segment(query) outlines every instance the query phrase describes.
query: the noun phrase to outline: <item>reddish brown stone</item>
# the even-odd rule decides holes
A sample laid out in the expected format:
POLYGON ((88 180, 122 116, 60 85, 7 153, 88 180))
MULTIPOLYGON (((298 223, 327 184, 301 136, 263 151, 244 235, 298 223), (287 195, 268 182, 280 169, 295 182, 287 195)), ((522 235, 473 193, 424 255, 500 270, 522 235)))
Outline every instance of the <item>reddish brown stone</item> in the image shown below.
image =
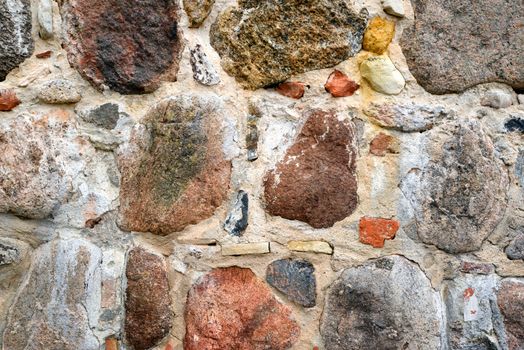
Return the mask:
POLYGON ((36 54, 36 58, 43 59, 45 59, 51 57, 52 51, 48 50, 49 51, 46 51, 36 54))
POLYGON ((261 350, 265 349, 280 350, 289 349, 298 338, 300 331, 298 324, 291 318, 291 310, 286 306, 279 303, 264 283, 256 277, 252 270, 236 267, 216 268, 199 280, 191 289, 188 295, 185 312, 186 332, 184 343, 184 350, 217 350, 221 349, 250 350, 261 350))
POLYGON ((118 350, 118 340, 115 338, 111 337, 105 339, 105 350, 118 350))
POLYGON ((325 85, 325 90, 329 92, 334 97, 344 97, 351 96, 359 89, 360 85, 350 79, 347 75, 342 72, 338 70, 334 70, 330 75, 325 85))
POLYGON ((20 104, 21 102, 17 97, 14 91, 12 90, 0 90, 0 111, 10 111, 20 104))
POLYGON ((359 238, 362 243, 371 245, 375 248, 382 248, 386 239, 393 239, 395 236, 399 228, 399 222, 395 220, 389 219, 378 218, 362 217, 359 223, 359 238))
POLYGON ((524 349, 524 283, 516 280, 506 280, 501 285, 497 297, 498 301, 498 305, 504 317, 504 322, 508 338, 508 342, 509 350, 517 350, 524 349))
POLYGON ((64 0, 61 8, 65 29, 65 46, 70 64, 98 89, 102 90, 105 86, 124 94, 139 94, 153 91, 164 81, 175 81, 183 46, 182 33, 178 26, 178 2, 172 1, 140 0, 64 0))
POLYGON ((165 264, 162 257, 146 251, 138 246, 129 252, 126 270, 127 284, 125 307, 125 334, 127 342, 131 345, 134 350, 143 350, 151 348, 169 334, 173 318, 169 293, 169 284, 165 264))
POLYGON ((460 270, 465 273, 478 274, 488 275, 494 273, 495 271, 494 266, 493 264, 462 261, 461 263, 460 270))
POLYGON ((398 145, 397 141, 394 137, 381 132, 370 142, 370 153, 377 156, 384 156, 388 153, 398 153, 398 145))
POLYGON ((304 95, 305 89, 305 84, 301 82, 283 82, 277 86, 276 90, 279 94, 292 98, 296 99, 300 99, 304 95))
POLYGON ((222 119, 224 118, 218 97, 197 97, 188 95, 164 100, 151 109, 139 127, 135 128, 130 141, 121 151, 118 157, 120 170, 122 175, 120 195, 120 226, 127 230, 160 234, 164 235, 184 229, 187 225, 196 223, 211 216, 226 198, 230 180, 231 162, 226 159, 223 148, 222 119))
POLYGON ((355 168, 356 148, 354 144, 354 127, 352 122, 339 121, 334 113, 315 111, 310 115, 294 143, 287 152, 283 160, 278 163, 275 169, 265 175, 265 192, 266 210, 272 215, 280 216, 287 219, 304 221, 315 228, 324 228, 329 227, 351 214, 357 206, 357 182, 355 174, 355 168))

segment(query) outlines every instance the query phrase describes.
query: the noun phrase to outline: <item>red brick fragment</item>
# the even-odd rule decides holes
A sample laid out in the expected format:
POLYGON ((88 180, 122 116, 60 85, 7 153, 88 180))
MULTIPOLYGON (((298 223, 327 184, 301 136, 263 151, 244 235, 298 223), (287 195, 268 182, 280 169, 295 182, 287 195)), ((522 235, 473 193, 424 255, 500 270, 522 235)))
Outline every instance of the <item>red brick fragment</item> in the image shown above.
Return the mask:
POLYGON ((490 274, 494 272, 494 268, 493 264, 485 263, 470 262, 466 261, 462 261, 461 263, 460 270, 465 273, 480 274, 486 275, 490 274))
POLYGON ((371 245, 375 248, 382 248, 384 245, 385 239, 393 239, 400 226, 398 221, 391 219, 376 218, 362 217, 359 224, 359 232, 360 242, 371 245))
POLYGON ((347 75, 342 72, 338 70, 334 70, 330 75, 324 87, 333 97, 343 97, 352 96, 358 88, 361 86, 354 81, 350 79, 347 75))
POLYGON ((10 111, 20 104, 21 102, 17 97, 14 91, 9 89, 7 90, 0 90, 0 111, 10 111))
POLYGON ((305 90, 306 84, 305 84, 301 82, 284 82, 282 83, 281 83, 277 86, 276 91, 280 94, 291 98, 298 99, 302 98, 304 94, 305 90))
POLYGON ((51 57, 52 51, 48 50, 49 51, 46 51, 36 54, 36 57, 40 59, 43 59, 51 57))

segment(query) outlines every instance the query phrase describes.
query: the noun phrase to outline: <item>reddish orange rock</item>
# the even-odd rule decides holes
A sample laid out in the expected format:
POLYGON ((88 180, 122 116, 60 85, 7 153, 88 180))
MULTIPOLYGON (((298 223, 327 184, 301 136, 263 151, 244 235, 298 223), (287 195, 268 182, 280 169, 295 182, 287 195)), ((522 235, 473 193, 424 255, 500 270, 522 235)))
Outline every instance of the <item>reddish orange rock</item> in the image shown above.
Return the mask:
POLYGON ((333 97, 342 97, 351 96, 359 89, 360 85, 350 79, 347 75, 342 72, 338 70, 334 70, 330 75, 324 87, 333 97))
POLYGON ((370 153, 377 156, 384 156, 388 153, 398 153, 398 143, 394 137, 381 132, 370 142, 370 153))
POLYGON ((20 104, 21 102, 17 97, 14 91, 12 90, 0 90, 0 111, 10 111, 20 104))
POLYGON ((203 350, 224 349, 247 350, 261 350, 265 349, 280 350, 289 349, 298 338, 300 331, 298 324, 291 318, 291 310, 286 306, 278 302, 266 284, 256 277, 251 270, 238 267, 216 268, 200 279, 189 291, 185 310, 186 332, 184 343, 184 350, 203 350))
POLYGON ((305 89, 306 84, 305 84, 301 82, 282 82, 284 83, 280 83, 277 87, 276 90, 279 94, 292 98, 296 99, 300 99, 304 95, 305 89))
POLYGON ((36 54, 36 57, 40 59, 45 59, 51 57, 52 51, 48 50, 49 51, 46 51, 36 54))
POLYGON ((112 338, 106 338, 105 341, 105 350, 118 350, 118 341, 116 338, 112 338))
POLYGON ((375 248, 382 248, 384 245, 385 239, 393 239, 395 236, 399 228, 399 224, 397 220, 378 218, 361 217, 359 225, 359 232, 360 242, 371 245, 375 248))

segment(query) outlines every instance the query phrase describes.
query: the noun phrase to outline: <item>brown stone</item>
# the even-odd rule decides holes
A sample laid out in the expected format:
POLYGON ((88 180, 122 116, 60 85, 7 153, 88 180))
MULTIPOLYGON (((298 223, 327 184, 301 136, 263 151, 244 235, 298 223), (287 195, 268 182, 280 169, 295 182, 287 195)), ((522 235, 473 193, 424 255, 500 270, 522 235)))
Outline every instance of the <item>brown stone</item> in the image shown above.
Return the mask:
POLYGON ((279 94, 292 98, 296 99, 300 99, 304 95, 305 89, 305 84, 301 82, 283 82, 277 86, 276 90, 279 94))
POLYGON ((44 59, 51 57, 52 51, 48 50, 48 51, 41 52, 35 55, 37 57, 35 58, 44 59))
POLYGON ((105 350, 119 350, 118 347, 118 340, 115 338, 111 337, 105 339, 105 350))
POLYGON ((352 213, 357 205, 357 182, 355 174, 356 162, 356 148, 354 144, 354 127, 352 122, 338 120, 334 113, 318 111, 313 111, 310 115, 296 139, 294 144, 289 148, 283 160, 278 163, 274 169, 266 174, 264 195, 266 203, 266 209, 271 215, 280 216, 287 219, 304 221, 315 228, 322 228, 331 227, 334 223, 343 219, 352 213))
POLYGON ((165 263, 162 257, 146 251, 138 246, 129 252, 126 270, 127 283, 125 307, 125 334, 127 342, 131 345, 134 350, 143 350, 151 348, 169 334, 173 318, 169 293, 169 286, 165 263))
POLYGON ((370 153, 377 156, 384 156, 388 153, 399 153, 399 148, 398 141, 392 136, 381 132, 376 135, 370 143, 370 153))
POLYGON ((10 90, 0 90, 0 111, 10 111, 20 104, 21 102, 16 95, 15 91, 8 89, 10 90))
POLYGON ((186 333, 184 341, 184 350, 210 350, 214 349, 257 350, 269 349, 276 350, 290 349, 298 338, 300 331, 298 324, 291 318, 291 312, 290 308, 278 302, 270 290, 251 270, 237 267, 216 268, 201 278, 189 291, 185 311, 186 333))
POLYGON ((375 53, 380 54, 384 53, 387 49, 394 36, 395 32, 395 22, 386 19, 381 17, 374 17, 370 21, 366 30, 364 34, 363 43, 363 49, 375 53))
POLYGON ((390 240, 394 238, 400 226, 397 220, 379 218, 361 217, 359 224, 359 234, 360 242, 371 245, 375 248, 382 248, 386 239, 390 240))
POLYGON ((524 349, 524 282, 513 280, 506 280, 501 285, 497 296, 498 304, 504 318, 504 322, 508 338, 508 342, 509 350, 519 350, 524 349))
POLYGON ((338 70, 334 70, 329 76, 327 81, 324 86, 326 91, 328 91, 334 97, 344 97, 351 96, 359 89, 360 85, 350 79, 347 75, 342 72, 338 70))
POLYGON ((120 170, 122 175, 120 197, 120 226, 127 230, 165 234, 182 230, 189 224, 194 224, 213 215, 214 211, 226 198, 230 180, 231 164, 226 158, 223 148, 223 112, 220 99, 216 96, 200 97, 189 95, 183 95, 161 101, 150 110, 139 126, 135 128, 130 141, 121 150, 118 157, 120 170))
POLYGON ((94 86, 101 90, 106 86, 122 94, 138 94, 154 91, 162 81, 175 81, 181 53, 183 49, 182 33, 178 26, 178 2, 149 0, 64 0, 61 9, 65 30, 65 46, 70 64, 94 86))
POLYGON ((183 3, 184 9, 188 16, 190 24, 189 25, 190 28, 196 28, 200 27, 207 17, 211 11, 214 4, 215 0, 184 0, 183 3))
POLYGON ((494 273, 495 271, 494 265, 490 263, 483 263, 467 261, 462 261, 460 267, 460 271, 465 273, 476 274, 489 275, 494 273))

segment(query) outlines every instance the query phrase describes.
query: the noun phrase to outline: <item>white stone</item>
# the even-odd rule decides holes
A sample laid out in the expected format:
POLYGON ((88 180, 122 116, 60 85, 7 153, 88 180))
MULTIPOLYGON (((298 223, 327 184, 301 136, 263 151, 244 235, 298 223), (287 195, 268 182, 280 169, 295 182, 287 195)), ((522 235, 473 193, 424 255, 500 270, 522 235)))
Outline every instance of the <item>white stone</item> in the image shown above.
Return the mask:
POLYGON ((288 249, 293 251, 308 252, 327 254, 333 254, 333 249, 330 244, 324 241, 290 241, 287 245, 288 249))
POLYGON ((518 97, 518 101, 520 104, 524 104, 524 94, 519 94, 518 97))
POLYGON ((42 39, 49 39, 53 37, 53 4, 52 0, 39 0, 37 13, 39 28, 39 34, 42 39))
POLYGON ((81 95, 78 88, 75 84, 70 81, 63 79, 55 79, 57 80, 52 80, 45 83, 41 86, 39 92, 38 97, 41 102, 52 104, 64 104, 75 103, 81 100, 81 95))
POLYGON ((381 93, 391 95, 399 94, 403 89, 405 85, 405 81, 403 76, 398 70, 388 56, 371 56, 360 65, 361 74, 364 79, 366 79, 373 89, 381 93))
POLYGON ((226 256, 233 255, 240 255, 263 254, 270 252, 269 242, 259 242, 255 243, 251 243, 231 244, 222 245, 222 255, 226 256))
POLYGON ((491 107, 497 109, 506 108, 512 105, 513 101, 513 96, 509 93, 500 89, 494 89, 487 91, 484 95, 481 100, 481 105, 491 107))
POLYGON ((382 0, 382 2, 383 10, 387 13, 393 16, 396 16, 402 18, 405 16, 405 12, 403 2, 403 0, 382 0))

